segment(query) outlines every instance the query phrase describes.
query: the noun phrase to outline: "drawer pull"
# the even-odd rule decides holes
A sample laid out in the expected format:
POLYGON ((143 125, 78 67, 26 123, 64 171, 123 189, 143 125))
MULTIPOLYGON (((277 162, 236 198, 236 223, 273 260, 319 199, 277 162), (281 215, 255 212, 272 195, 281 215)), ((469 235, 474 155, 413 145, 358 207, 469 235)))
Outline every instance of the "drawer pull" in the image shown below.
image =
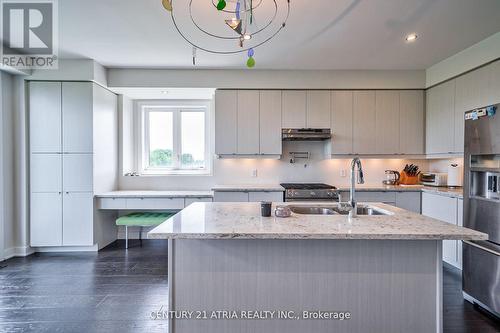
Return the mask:
POLYGON ((480 244, 470 241, 463 241, 463 243, 480 249, 495 255, 498 256, 500 256, 500 252, 495 251, 495 250, 488 248, 485 246, 481 246, 480 244))

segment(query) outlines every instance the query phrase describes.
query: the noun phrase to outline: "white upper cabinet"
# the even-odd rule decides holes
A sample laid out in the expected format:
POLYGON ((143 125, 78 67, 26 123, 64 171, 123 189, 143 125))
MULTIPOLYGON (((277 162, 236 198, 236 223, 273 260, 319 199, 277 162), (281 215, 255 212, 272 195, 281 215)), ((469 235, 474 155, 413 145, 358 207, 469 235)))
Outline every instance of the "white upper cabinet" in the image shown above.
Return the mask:
POLYGON ((306 128, 307 95, 306 91, 283 91, 282 94, 282 128, 306 128))
POLYGON ((500 60, 488 65, 489 79, 489 90, 487 103, 488 105, 500 103, 500 60))
POLYGON ((455 104, 455 111, 454 118, 455 118, 454 147, 453 152, 464 152, 464 142, 465 112, 480 107, 487 106, 489 100, 490 76, 489 69, 487 66, 461 76, 456 79, 455 104))
POLYGON ((330 91, 308 91, 307 94, 306 119, 306 128, 330 128, 331 124, 330 122, 331 116, 331 95, 330 91))
POLYGON ((93 84, 89 82, 64 82, 62 85, 62 108, 63 112, 62 117, 63 129, 63 152, 80 153, 92 153, 93 149, 93 84))
POLYGON ((376 134, 375 138, 376 144, 376 154, 390 154, 399 153, 400 121, 399 91, 376 91, 376 120, 375 124, 376 134))
POLYGON ((331 118, 332 140, 332 154, 353 154, 353 91, 333 91, 331 94, 331 118))
POLYGON ((62 155, 50 153, 51 154, 32 154, 30 161, 30 189, 31 193, 42 192, 52 192, 57 193, 62 191, 62 155))
POLYGON ((375 91, 354 91, 353 102, 353 149, 355 154, 376 154, 376 142, 375 138, 376 134, 376 120, 375 103, 376 105, 375 91))
POLYGON ((282 119, 282 92, 278 90, 216 90, 216 109, 215 113, 216 133, 216 154, 221 155, 281 155, 282 151, 281 133, 282 119))
POLYGON ((259 138, 260 134, 259 129, 259 91, 249 90, 240 90, 237 94, 237 154, 252 155, 259 154, 259 138))
POLYGON ((477 108, 486 106, 488 105, 489 81, 490 74, 489 73, 490 68, 486 66, 456 78, 455 111, 462 113, 477 108))
POLYGON ((63 154, 63 192, 93 192, 93 154, 63 154))
POLYGON ((281 123, 282 115, 282 93, 278 90, 266 90, 260 91, 260 113, 259 117, 260 125, 260 153, 268 155, 282 155, 281 123))
POLYGON ((432 88, 427 91, 426 136, 426 152, 429 154, 441 154, 454 152, 455 148, 455 111, 454 107, 455 103, 455 81, 453 80, 444 83, 432 88))
POLYGON ((61 152, 62 133, 61 128, 61 82, 30 82, 29 86, 30 124, 30 144, 31 152, 42 153, 50 153, 61 152))
POLYGON ((404 154, 425 154, 425 122, 424 99, 424 92, 421 90, 409 90, 407 91, 400 91, 399 114, 399 153, 404 154))
POLYGON ((215 96, 215 115, 216 119, 215 124, 215 152, 220 155, 227 154, 235 154, 237 151, 237 104, 238 106, 237 96, 238 92, 234 90, 217 90, 215 96))

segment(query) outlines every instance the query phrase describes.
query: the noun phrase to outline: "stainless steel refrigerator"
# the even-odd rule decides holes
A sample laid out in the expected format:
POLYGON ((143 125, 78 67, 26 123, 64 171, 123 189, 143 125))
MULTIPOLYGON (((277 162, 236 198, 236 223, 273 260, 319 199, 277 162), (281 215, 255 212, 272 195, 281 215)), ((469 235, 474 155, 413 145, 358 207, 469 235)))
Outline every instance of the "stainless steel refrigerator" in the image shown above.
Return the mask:
POLYGON ((464 226, 473 229, 489 234, 489 241, 463 241, 463 290, 465 298, 500 316, 500 177, 500 104, 486 108, 467 112, 465 116, 464 194, 464 226))

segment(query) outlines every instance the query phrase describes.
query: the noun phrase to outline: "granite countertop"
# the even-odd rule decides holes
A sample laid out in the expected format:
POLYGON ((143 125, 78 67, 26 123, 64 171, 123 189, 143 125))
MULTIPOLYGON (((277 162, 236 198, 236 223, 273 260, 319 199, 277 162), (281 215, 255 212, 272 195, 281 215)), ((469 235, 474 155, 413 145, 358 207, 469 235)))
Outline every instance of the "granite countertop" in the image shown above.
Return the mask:
MULTIPOLYGON (((356 191, 365 192, 371 191, 376 192, 425 192, 459 198, 463 198, 463 188, 459 187, 457 188, 437 187, 418 185, 394 185, 372 184, 364 184, 362 185, 356 184, 356 191)), ((212 187, 212 191, 250 191, 248 192, 257 191, 284 191, 285 189, 278 184, 233 184, 229 185, 216 185, 212 187)), ((339 186, 338 191, 348 191, 351 189, 347 186, 339 186)))
POLYGON ((212 187, 212 191, 247 191, 251 192, 268 191, 286 191, 281 185, 277 184, 232 184, 230 185, 216 185, 212 187))
MULTIPOLYGON (((452 197, 463 198, 463 188, 461 187, 454 188, 444 187, 438 187, 419 185, 386 185, 380 184, 364 185, 360 185, 356 184, 356 191, 365 192, 369 191, 378 192, 385 192, 383 191, 392 192, 424 192, 448 196, 452 197)), ((343 186, 339 187, 339 191, 349 191, 349 187, 343 186)))
MULTIPOLYGON (((305 239, 382 239, 405 240, 442 240, 446 239, 463 240, 483 240, 488 238, 486 234, 465 228, 456 226, 388 205, 377 203, 368 204, 385 211, 390 215, 361 216, 351 220, 345 215, 306 215, 292 214, 290 218, 260 217, 260 203, 195 203, 175 215, 148 233, 148 238, 159 239, 305 239)), ((288 203, 288 205, 312 204, 308 203, 288 203)), ((329 206, 333 203, 322 203, 329 206)))
POLYGON ((139 197, 144 198, 165 198, 188 197, 198 197, 196 198, 205 197, 213 198, 213 191, 188 191, 184 190, 174 191, 140 191, 128 190, 126 191, 115 191, 96 194, 95 197, 100 198, 135 198, 139 197))

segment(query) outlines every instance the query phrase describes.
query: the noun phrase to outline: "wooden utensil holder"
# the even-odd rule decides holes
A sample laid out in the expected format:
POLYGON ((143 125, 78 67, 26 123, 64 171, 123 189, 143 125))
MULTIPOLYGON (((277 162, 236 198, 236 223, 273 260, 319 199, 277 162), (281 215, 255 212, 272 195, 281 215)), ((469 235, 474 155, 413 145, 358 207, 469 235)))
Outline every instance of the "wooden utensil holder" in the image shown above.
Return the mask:
POLYGON ((405 185, 417 185, 419 182, 419 175, 413 176, 408 175, 405 171, 401 171, 400 174, 400 179, 399 183, 405 185))

